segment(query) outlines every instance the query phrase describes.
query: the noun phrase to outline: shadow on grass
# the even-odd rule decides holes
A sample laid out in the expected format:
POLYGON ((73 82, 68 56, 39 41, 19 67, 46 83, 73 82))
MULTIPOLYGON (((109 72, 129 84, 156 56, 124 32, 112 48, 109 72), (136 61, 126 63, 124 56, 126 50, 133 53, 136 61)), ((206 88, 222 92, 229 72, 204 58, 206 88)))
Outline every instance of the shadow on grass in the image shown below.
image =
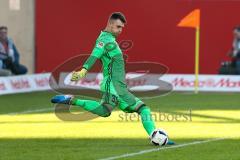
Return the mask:
MULTIPOLYGON (((114 156, 130 153, 140 152, 140 151, 158 148, 160 146, 154 146, 150 143, 148 139, 125 139, 105 138, 101 139, 97 138, 85 139, 42 139, 38 138, 34 139, 29 139, 0 139, 0 151, 1 159, 19 159, 17 160, 25 159, 23 160, 42 159, 48 160, 71 159, 73 160, 78 159, 83 160, 104 158, 114 156)), ((175 150, 176 151, 181 154, 181 152, 187 152, 189 157, 195 159, 199 158, 200 155, 205 153, 204 150, 212 151, 213 155, 215 151, 218 155, 223 154, 222 151, 228 152, 228 150, 233 151, 238 153, 237 147, 240 143, 239 139, 226 139, 224 140, 219 140, 201 144, 197 144, 191 145, 181 148, 172 149, 169 154, 175 154, 175 150), (193 155, 188 153, 192 151, 193 155)), ((194 139, 188 138, 186 139, 174 139, 177 145, 187 143, 198 141, 203 141, 207 139, 194 139)), ((142 159, 150 159, 149 158, 139 157, 142 159)), ((177 160, 179 157, 175 155, 177 160)))

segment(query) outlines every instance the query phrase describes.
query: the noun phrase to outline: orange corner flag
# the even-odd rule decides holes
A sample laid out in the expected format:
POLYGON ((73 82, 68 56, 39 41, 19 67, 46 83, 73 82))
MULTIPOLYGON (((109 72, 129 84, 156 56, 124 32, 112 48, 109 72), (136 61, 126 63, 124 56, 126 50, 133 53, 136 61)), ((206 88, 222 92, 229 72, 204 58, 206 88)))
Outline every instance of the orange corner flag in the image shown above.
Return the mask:
POLYGON ((183 27, 188 27, 199 28, 200 24, 200 9, 196 9, 194 10, 181 20, 180 23, 176 26, 183 27))

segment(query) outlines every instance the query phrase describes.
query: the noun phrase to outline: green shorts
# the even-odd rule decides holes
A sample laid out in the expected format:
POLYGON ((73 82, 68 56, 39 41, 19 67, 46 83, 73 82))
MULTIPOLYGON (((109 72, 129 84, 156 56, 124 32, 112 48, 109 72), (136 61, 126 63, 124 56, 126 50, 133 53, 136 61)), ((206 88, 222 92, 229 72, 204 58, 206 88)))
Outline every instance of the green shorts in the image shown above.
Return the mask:
POLYGON ((101 103, 109 106, 113 109, 117 106, 123 111, 128 113, 137 112, 140 107, 144 105, 144 104, 140 99, 136 97, 131 93, 128 90, 126 85, 113 85, 113 83, 110 83, 110 85, 106 86, 108 84, 105 84, 101 85, 101 90, 103 94, 102 98, 101 103))

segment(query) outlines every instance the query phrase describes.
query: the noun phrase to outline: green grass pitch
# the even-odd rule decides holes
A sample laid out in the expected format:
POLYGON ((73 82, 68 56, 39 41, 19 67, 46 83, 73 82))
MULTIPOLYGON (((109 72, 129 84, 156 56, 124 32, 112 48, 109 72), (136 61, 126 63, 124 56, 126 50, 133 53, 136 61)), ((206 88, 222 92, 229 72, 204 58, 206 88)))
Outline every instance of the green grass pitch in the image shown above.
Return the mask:
MULTIPOLYGON (((40 92, 8 95, 0 96, 0 160, 67 160, 115 159, 144 160, 154 159, 171 160, 187 159, 196 160, 223 160, 227 159, 236 160, 240 159, 239 149, 240 143, 240 93, 198 93, 200 94, 174 92, 168 95, 156 98, 143 100, 151 109, 156 119, 156 124, 158 128, 162 128, 166 130, 172 140, 178 143, 173 147, 169 146, 159 147, 151 145, 141 123, 135 115, 125 114, 117 109, 107 118, 97 118, 89 121, 73 122, 62 121, 57 118, 53 110, 53 106, 49 100, 56 93, 50 92, 40 92)), ((75 108, 74 111, 83 110, 75 108)))

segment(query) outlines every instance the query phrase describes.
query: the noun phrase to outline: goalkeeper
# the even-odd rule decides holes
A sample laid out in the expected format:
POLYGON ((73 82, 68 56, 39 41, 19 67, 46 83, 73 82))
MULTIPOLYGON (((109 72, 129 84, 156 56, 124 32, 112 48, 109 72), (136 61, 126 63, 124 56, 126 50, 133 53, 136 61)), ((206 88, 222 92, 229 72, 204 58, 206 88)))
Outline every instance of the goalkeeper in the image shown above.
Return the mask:
MULTIPOLYGON (((84 100, 75 98, 72 96, 62 95, 58 95, 52 98, 52 103, 60 103, 79 106, 88 111, 98 115, 102 117, 109 117, 113 109, 117 106, 123 111, 129 113, 136 112, 140 115, 142 122, 144 128, 150 137, 155 128, 155 124, 151 117, 151 112, 149 108, 138 98, 128 91, 127 86, 125 80, 125 67, 122 52, 118 45, 116 41, 116 37, 121 33, 125 23, 127 22, 123 14, 119 12, 114 12, 109 18, 108 23, 104 31, 101 32, 97 40, 94 48, 90 56, 83 65, 81 70, 72 73, 71 81, 77 81, 85 77, 87 73, 95 63, 97 59, 101 60, 103 67, 103 75, 104 77, 102 82, 100 88, 103 93, 103 96, 101 102, 94 101, 90 100, 84 100)), ((173 144, 173 142, 169 141, 168 144, 173 144)))

